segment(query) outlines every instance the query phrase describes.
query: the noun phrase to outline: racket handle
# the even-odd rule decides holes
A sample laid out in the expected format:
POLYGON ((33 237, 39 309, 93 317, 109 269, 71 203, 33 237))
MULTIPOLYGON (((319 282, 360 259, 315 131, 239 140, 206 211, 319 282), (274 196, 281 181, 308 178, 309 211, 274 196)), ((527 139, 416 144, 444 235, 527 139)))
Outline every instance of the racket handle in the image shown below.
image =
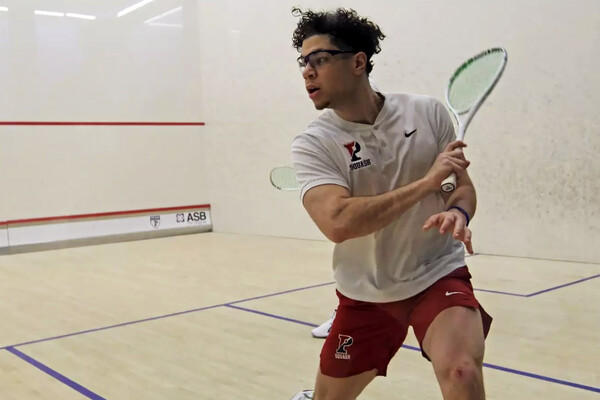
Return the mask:
POLYGON ((455 173, 453 172, 452 172, 449 177, 444 180, 441 185, 441 190, 446 193, 449 193, 455 190, 456 188, 457 177, 455 173))

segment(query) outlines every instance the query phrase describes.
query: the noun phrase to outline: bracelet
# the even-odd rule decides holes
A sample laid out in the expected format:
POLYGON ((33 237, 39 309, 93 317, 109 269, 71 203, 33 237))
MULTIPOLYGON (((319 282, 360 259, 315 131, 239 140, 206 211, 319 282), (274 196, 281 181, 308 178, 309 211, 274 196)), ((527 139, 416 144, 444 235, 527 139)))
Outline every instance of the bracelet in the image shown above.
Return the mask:
POLYGON ((450 206, 447 211, 451 210, 452 209, 456 209, 462 213, 465 216, 466 220, 466 226, 468 226, 470 221, 470 219, 468 213, 462 208, 458 206, 450 206))

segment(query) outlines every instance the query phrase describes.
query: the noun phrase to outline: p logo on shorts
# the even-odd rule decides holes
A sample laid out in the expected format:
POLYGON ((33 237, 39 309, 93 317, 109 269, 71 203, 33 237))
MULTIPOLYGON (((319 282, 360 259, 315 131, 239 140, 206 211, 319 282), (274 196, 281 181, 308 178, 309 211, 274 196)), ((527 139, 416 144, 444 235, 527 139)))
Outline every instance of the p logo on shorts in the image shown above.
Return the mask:
POLYGON ((348 355, 347 347, 351 346, 352 345, 354 341, 352 337, 351 336, 339 334, 338 336, 339 342, 339 344, 335 354, 335 358, 340 359, 349 359, 351 358, 349 354, 348 355))

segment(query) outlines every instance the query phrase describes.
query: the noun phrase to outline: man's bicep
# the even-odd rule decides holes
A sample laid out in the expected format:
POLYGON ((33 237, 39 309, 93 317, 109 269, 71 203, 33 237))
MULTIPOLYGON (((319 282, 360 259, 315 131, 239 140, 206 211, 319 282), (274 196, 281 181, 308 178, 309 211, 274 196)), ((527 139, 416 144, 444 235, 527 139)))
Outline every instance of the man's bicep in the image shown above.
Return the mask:
POLYGON ((336 241, 336 231, 339 227, 339 222, 338 217, 343 209, 344 203, 350 196, 350 191, 345 187, 333 184, 324 184, 309 189, 305 194, 302 200, 303 205, 312 219, 323 233, 331 240, 336 241))

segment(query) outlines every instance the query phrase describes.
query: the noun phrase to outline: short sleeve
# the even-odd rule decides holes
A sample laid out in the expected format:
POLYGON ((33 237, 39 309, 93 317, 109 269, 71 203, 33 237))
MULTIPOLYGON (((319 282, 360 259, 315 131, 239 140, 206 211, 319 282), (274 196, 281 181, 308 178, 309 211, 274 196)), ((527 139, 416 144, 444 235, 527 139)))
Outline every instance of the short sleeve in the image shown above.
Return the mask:
POLYGON ((456 136, 452 119, 447 109, 438 100, 434 100, 434 105, 435 131, 438 147, 438 151, 441 153, 450 142, 456 140, 456 136))
POLYGON ((292 144, 292 161, 301 190, 301 200, 309 190, 317 186, 328 184, 335 184, 349 189, 348 182, 336 164, 334 159, 326 148, 322 144, 318 138, 306 134, 297 137, 292 144))

